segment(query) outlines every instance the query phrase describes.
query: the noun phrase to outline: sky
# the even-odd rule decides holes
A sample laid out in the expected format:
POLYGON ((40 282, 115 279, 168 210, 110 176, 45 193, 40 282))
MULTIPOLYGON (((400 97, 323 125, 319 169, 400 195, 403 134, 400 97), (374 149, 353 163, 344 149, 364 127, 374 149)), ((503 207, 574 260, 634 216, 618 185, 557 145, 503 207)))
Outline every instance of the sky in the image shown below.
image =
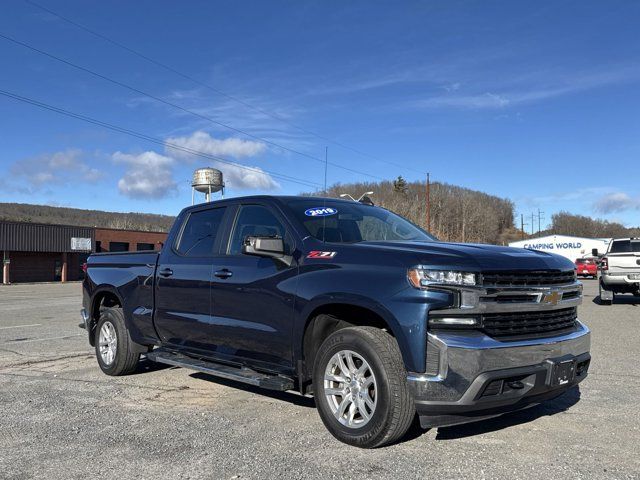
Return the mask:
POLYGON ((535 2, 231 1, 106 1, 6 0, 0 22, 0 200, 118 211, 138 211, 174 215, 191 202, 190 177, 195 168, 209 166, 224 170, 228 196, 252 194, 295 194, 323 189, 327 154, 327 184, 396 178, 422 181, 428 171, 433 179, 512 199, 517 217, 543 211, 542 227, 560 210, 640 226, 640 36, 640 2, 554 1, 535 2))

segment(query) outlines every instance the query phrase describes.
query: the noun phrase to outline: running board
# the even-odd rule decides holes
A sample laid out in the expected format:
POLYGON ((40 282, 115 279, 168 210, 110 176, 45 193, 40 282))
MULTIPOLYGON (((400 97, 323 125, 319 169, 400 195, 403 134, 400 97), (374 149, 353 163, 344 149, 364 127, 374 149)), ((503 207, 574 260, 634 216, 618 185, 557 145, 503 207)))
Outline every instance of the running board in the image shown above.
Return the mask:
POLYGON ((215 376, 248 384, 271 390, 284 391, 293 389, 294 385, 291 379, 281 376, 264 374, 245 367, 234 367, 223 364, 199 359, 191 357, 162 348, 158 348, 146 354, 147 358, 152 361, 190 369, 209 374, 215 376))

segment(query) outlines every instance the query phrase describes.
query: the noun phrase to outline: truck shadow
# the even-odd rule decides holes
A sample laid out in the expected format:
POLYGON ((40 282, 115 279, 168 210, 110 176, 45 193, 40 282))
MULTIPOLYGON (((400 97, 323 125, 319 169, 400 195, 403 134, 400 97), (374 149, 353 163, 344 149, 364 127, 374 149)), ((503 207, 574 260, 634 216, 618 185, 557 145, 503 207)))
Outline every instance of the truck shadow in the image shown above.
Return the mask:
POLYGON ((564 412, 579 401, 581 396, 579 386, 575 386, 562 395, 552 400, 547 401, 539 405, 523 410, 502 415, 502 416, 473 423, 455 426, 439 428, 436 436, 436 440, 451 440, 463 438, 489 433, 522 424, 528 423, 544 416, 550 416, 564 412))
POLYGON ((173 368, 178 368, 170 365, 164 364, 158 362, 154 362, 147 359, 143 356, 138 363, 134 372, 129 375, 136 375, 173 368))
MULTIPOLYGON (((638 306, 640 303, 640 297, 626 294, 618 294, 612 302, 612 305, 629 305, 638 306)), ((593 298, 592 302, 598 305, 603 305, 608 306, 610 305, 603 304, 601 300, 599 295, 593 298)))
POLYGON ((313 397, 306 397, 292 391, 279 391, 269 390, 239 382, 218 377, 200 372, 195 372, 190 375, 193 378, 207 381, 228 387, 254 394, 267 397, 300 406, 310 408, 315 408, 315 403, 313 397))

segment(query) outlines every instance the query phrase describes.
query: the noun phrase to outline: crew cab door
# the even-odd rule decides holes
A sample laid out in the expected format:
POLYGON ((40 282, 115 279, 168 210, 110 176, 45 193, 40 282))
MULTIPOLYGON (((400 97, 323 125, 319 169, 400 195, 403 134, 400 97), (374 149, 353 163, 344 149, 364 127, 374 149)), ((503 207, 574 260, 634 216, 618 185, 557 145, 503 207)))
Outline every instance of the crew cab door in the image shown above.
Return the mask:
POLYGON ((189 212, 183 221, 176 239, 164 247, 160 255, 155 282, 155 307, 154 324, 162 342, 182 347, 206 351, 211 349, 214 342, 211 329, 211 282, 214 263, 220 262, 219 252, 227 207, 213 207, 209 205, 189 212))
POLYGON ((216 326, 215 338, 218 344, 215 352, 238 359, 245 359, 256 365, 283 371, 292 368, 292 325, 297 265, 287 266, 279 260, 242 254, 242 244, 247 236, 279 236, 285 239, 286 248, 293 249, 293 241, 279 212, 264 204, 244 204, 237 207, 224 258, 219 256, 213 273, 212 286, 213 321, 216 326))

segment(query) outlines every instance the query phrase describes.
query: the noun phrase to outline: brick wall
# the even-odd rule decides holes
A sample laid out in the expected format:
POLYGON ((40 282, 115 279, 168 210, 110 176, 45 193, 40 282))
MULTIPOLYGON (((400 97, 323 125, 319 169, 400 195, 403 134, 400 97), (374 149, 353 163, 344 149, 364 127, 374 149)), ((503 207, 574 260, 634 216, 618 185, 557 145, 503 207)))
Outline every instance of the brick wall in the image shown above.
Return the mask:
MULTIPOLYGON (((11 259, 9 280, 11 283, 32 282, 51 282, 61 280, 56 275, 56 265, 61 269, 62 265, 62 254, 58 253, 26 252, 9 252, 10 261, 11 259)), ((82 264, 86 259, 87 254, 69 253, 67 256, 67 280, 72 281, 81 280, 83 275, 81 268, 82 264)))
POLYGON ((95 231, 95 237, 96 245, 100 242, 101 252, 110 252, 109 246, 110 242, 123 242, 129 244, 129 251, 137 251, 137 243, 146 244, 153 244, 155 250, 159 250, 166 240, 168 233, 118 230, 108 229, 101 229, 97 228, 95 231))

